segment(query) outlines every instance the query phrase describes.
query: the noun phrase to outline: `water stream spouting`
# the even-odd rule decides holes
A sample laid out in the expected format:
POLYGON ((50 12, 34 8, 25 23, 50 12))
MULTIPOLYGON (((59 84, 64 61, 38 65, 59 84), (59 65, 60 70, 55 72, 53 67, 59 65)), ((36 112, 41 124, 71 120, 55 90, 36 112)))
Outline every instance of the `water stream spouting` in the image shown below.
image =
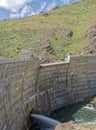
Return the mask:
POLYGON ((93 104, 90 103, 85 106, 83 108, 96 111, 96 110, 93 104))
POLYGON ((45 116, 36 114, 31 114, 31 118, 32 116, 35 120, 36 119, 38 125, 43 127, 44 129, 45 130, 54 130, 54 129, 56 126, 57 125, 61 123, 61 122, 58 121, 45 116))

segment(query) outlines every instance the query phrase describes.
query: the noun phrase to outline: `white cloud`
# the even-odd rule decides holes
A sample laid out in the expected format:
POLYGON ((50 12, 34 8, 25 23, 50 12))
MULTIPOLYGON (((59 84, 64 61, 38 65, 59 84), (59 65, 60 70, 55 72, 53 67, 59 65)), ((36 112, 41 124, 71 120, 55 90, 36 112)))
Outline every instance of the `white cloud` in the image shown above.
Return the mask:
POLYGON ((44 10, 47 4, 48 3, 44 2, 41 4, 41 7, 35 11, 32 11, 30 15, 34 15, 38 14, 44 10))
POLYGON ((28 3, 33 0, 0 0, 0 7, 7 9, 13 12, 16 12, 27 3, 28 3))
POLYGON ((36 12, 32 11, 30 15, 36 15, 36 12))
POLYGON ((42 6, 36 11, 36 15, 37 14, 43 11, 47 4, 48 3, 44 2, 40 5, 42 6))
POLYGON ((56 6, 56 1, 54 0, 53 2, 49 4, 46 10, 50 10, 56 6))
POLYGON ((71 0, 59 0, 65 4, 68 4, 73 1, 71 0))
POLYGON ((12 13, 10 14, 10 18, 19 18, 20 17, 20 13, 16 12, 17 13, 12 13))
MULTIPOLYGON (((4 8, 5 9, 10 10, 10 18, 22 18, 26 16, 34 15, 38 14, 43 11, 47 10, 51 10, 52 8, 56 7, 56 1, 58 0, 53 0, 48 4, 47 5, 47 1, 42 2, 44 1, 42 0, 41 7, 40 5, 39 9, 37 9, 33 10, 31 6, 33 5, 28 6, 30 5, 27 4, 33 1, 37 4, 39 4, 35 2, 41 2, 38 0, 0 0, 0 8, 4 8)), ((73 1, 71 0, 59 0, 65 4, 70 3, 70 1, 73 1)))
POLYGON ((64 3, 71 1, 69 0, 61 0, 59 1, 66 2, 64 3))
POLYGON ((31 6, 25 5, 22 9, 21 11, 13 12, 11 12, 10 17, 11 18, 22 18, 26 16, 34 15, 39 14, 42 10, 43 12, 43 10, 46 6, 47 5, 46 2, 43 2, 41 5, 41 7, 35 11, 33 11, 31 6))
POLYGON ((31 9, 31 7, 26 5, 22 10, 21 15, 21 17, 23 17, 27 14, 30 13, 31 9))
POLYGON ((26 5, 22 8, 21 12, 16 11, 18 12, 14 12, 10 14, 10 18, 22 18, 26 16, 27 15, 28 16, 29 15, 31 11, 31 7, 27 5, 26 5))
POLYGON ((39 8, 39 12, 43 11, 44 7, 45 8, 47 4, 48 3, 44 2, 41 4, 40 10, 39 8))

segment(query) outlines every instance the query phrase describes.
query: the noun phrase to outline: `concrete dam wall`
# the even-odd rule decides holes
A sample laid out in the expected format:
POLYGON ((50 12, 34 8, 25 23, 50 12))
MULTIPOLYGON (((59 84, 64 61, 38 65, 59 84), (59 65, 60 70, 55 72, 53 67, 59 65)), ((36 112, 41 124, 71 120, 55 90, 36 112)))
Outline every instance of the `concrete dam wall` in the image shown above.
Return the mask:
POLYGON ((24 59, 0 60, 0 130, 23 130, 28 128, 27 123, 28 117, 31 111, 36 110, 40 112, 38 113, 45 114, 49 114, 54 110, 70 104, 79 102, 83 100, 84 98, 89 97, 96 94, 96 55, 88 55, 86 56, 72 56, 65 59, 65 62, 61 62, 45 64, 40 64, 40 60, 24 59))

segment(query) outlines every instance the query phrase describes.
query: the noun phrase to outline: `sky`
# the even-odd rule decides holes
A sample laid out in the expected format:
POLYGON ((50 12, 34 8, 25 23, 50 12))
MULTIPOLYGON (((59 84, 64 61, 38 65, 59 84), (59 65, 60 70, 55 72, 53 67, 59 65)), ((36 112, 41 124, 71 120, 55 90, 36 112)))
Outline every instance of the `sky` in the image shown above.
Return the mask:
POLYGON ((33 15, 39 14, 40 12, 44 12, 50 10, 55 7, 60 6, 67 4, 73 3, 74 2, 78 0, 0 0, 0 20, 14 18, 21 18, 33 15))

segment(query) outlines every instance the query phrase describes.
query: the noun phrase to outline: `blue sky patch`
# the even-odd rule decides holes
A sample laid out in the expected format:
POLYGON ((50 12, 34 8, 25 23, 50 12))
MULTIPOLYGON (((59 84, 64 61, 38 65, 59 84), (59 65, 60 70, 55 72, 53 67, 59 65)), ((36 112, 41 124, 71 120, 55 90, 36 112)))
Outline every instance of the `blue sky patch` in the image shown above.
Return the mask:
POLYGON ((67 4, 68 4, 78 1, 76 0, 12 0, 10 3, 10 0, 1 0, 0 3, 0 20, 14 18, 21 18, 33 15, 40 14, 38 13, 50 10, 55 7, 60 6, 67 4))

